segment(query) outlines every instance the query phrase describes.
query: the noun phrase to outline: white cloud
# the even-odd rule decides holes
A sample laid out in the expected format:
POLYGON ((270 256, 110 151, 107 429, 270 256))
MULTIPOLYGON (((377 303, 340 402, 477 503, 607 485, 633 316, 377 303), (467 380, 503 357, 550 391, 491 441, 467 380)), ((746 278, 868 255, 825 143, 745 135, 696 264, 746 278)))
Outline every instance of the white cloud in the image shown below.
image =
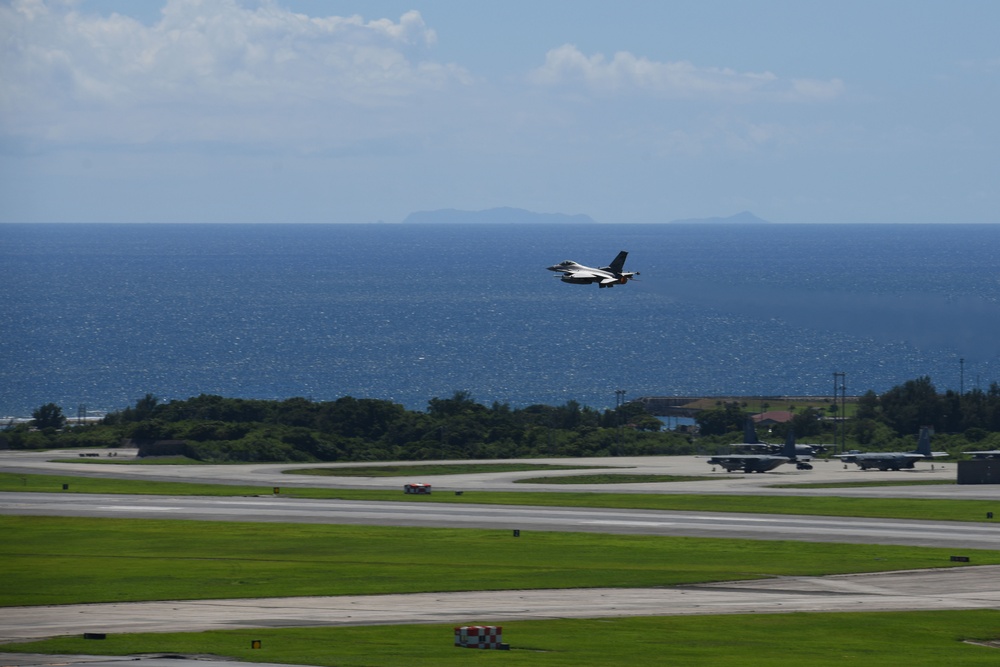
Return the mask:
POLYGON ((471 82, 468 73, 458 66, 436 62, 425 56, 437 37, 416 11, 407 12, 397 21, 382 19, 366 21, 358 16, 312 17, 287 11, 270 0, 247 7, 234 0, 166 0, 161 19, 150 27, 122 15, 98 16, 81 14, 69 3, 17 0, 0 8, 0 41, 4 66, 0 72, 0 134, 26 140, 137 143, 164 141, 267 141, 343 135, 358 117, 471 82))
POLYGON ((735 101, 740 102, 767 99, 783 101, 803 101, 832 99, 844 91, 843 82, 837 79, 825 81, 803 79, 787 81, 770 72, 741 72, 728 68, 699 67, 689 62, 656 62, 621 50, 609 60, 603 54, 585 55, 577 47, 568 44, 548 51, 544 64, 529 74, 529 81, 540 86, 581 87, 595 94, 640 93, 666 98, 735 101))

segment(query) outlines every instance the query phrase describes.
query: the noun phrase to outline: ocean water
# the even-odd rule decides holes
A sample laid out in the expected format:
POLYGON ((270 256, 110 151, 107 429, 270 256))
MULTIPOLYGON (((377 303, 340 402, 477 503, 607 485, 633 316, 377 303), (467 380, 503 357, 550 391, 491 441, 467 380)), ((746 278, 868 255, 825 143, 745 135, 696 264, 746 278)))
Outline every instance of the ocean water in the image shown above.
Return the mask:
POLYGON ((394 400, 411 409, 424 409, 429 399, 467 390, 479 403, 554 404, 572 400, 597 408, 613 406, 618 388, 627 396, 707 394, 830 395, 835 371, 846 373, 847 394, 877 391, 928 374, 939 389, 984 388, 1000 379, 1000 226, 932 225, 200 225, 0 224, 0 415, 23 416, 44 403, 57 402, 72 417, 80 404, 92 411, 120 410, 149 392, 166 401, 205 393, 236 397, 279 399, 300 396, 326 401, 346 395, 394 400), (630 253, 625 269, 640 271, 639 281, 610 289, 562 283, 544 267, 569 258, 591 266, 606 265, 622 248, 630 253))

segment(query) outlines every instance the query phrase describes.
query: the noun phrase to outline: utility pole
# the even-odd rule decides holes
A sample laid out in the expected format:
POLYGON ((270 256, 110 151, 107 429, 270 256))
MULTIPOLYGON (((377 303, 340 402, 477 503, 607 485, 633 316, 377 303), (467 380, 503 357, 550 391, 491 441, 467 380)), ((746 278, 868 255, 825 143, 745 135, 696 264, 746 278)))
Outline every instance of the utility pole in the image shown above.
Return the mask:
POLYGON ((841 452, 843 453, 846 449, 846 373, 841 373, 841 395, 842 403, 841 401, 842 425, 842 429, 841 452))
POLYGON ((840 393, 841 403, 839 412, 840 424, 840 452, 844 454, 846 446, 846 373, 842 372, 833 372, 834 382, 834 405, 836 406, 839 388, 840 393), (838 380, 841 382, 838 388, 838 380))

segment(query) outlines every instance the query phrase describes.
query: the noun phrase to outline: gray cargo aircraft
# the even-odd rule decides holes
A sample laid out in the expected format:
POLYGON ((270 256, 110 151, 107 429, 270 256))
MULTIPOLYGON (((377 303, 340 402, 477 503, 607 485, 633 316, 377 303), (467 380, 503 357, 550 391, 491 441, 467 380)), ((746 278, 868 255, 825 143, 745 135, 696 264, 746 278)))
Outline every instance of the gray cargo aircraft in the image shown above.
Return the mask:
POLYGON ((780 456, 768 454, 742 454, 720 455, 712 457, 708 460, 708 464, 722 466, 728 472, 741 471, 747 473, 758 472, 762 473, 772 470, 785 463, 796 463, 796 467, 801 470, 811 470, 812 466, 805 458, 797 455, 795 442, 794 431, 790 428, 780 456))
POLYGON ((855 463, 862 470, 874 468, 884 471, 888 470, 913 469, 917 461, 926 460, 933 460, 933 458, 947 456, 947 452, 932 452, 930 444, 930 427, 922 427, 920 433, 916 450, 909 452, 874 452, 870 453, 854 452, 836 455, 847 463, 855 463))
POLYGON ((609 266, 598 268, 583 266, 572 260, 567 260, 547 268, 548 270, 561 273, 560 279, 564 282, 574 284, 585 284, 598 283, 600 288, 611 287, 617 284, 625 284, 635 276, 639 275, 639 272, 624 272, 623 267, 628 253, 621 250, 609 266))
MULTIPOLYGON (((765 442, 759 440, 752 420, 748 419, 745 424, 744 435, 744 442, 730 445, 731 447, 750 451, 754 453, 765 453, 779 455, 783 453, 785 445, 765 442)), ((810 460, 814 455, 824 452, 829 445, 815 444, 795 444, 795 456, 801 460, 810 460)))
POLYGON ((986 450, 982 451, 969 451, 963 452, 972 456, 977 459, 1000 459, 1000 450, 986 450))

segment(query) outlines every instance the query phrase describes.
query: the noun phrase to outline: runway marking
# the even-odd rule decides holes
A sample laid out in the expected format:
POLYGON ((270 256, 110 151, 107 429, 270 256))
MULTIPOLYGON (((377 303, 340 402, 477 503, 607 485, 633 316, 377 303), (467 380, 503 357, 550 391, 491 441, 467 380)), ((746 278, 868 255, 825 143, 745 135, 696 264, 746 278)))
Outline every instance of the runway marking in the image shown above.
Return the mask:
POLYGON ((672 526, 676 524, 669 522, 630 521, 618 520, 586 520, 576 522, 581 525, 617 525, 640 526, 659 527, 672 526))
POLYGON ((183 508, 177 507, 143 506, 102 506, 97 508, 98 510, 117 511, 178 511, 183 508))
MULTIPOLYGON (((689 516, 691 517, 684 517, 692 520, 736 522, 772 522, 782 520, 782 517, 768 518, 753 518, 745 517, 723 516, 689 516)), ((785 519, 788 520, 795 520, 794 518, 792 519, 785 519)))

